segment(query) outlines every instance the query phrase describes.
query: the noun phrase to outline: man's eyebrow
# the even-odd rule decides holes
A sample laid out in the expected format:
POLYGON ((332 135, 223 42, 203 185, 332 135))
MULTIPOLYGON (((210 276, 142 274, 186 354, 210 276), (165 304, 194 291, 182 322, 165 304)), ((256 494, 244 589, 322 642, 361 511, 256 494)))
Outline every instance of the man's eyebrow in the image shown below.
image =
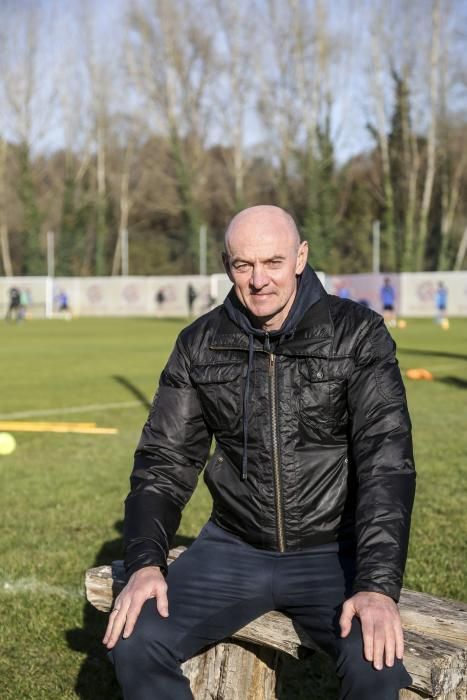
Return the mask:
MULTIPOLYGON (((286 256, 279 254, 275 255, 274 255, 269 258, 262 260, 260 261, 264 263, 265 263, 273 261, 281 261, 286 259, 286 256)), ((250 261, 240 256, 235 256, 230 259, 230 262, 233 264, 239 262, 250 262, 250 261)))

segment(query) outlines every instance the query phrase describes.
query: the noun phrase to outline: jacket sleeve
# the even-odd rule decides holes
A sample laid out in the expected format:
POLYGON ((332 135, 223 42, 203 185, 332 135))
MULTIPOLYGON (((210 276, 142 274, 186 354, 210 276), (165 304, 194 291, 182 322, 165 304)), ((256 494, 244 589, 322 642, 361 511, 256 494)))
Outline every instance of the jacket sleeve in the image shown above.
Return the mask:
POLYGON ((415 490, 415 473, 411 433, 411 424, 407 406, 405 391, 395 354, 395 345, 379 314, 372 319, 357 342, 354 359, 355 365, 348 386, 348 398, 351 420, 351 453, 357 481, 356 510, 357 568, 353 591, 373 591, 386 594, 398 601, 407 554, 411 514, 415 490))
POLYGON ((134 466, 130 479, 131 490, 125 501, 124 539, 125 543, 125 568, 129 574, 145 566, 159 566, 165 575, 167 571, 167 556, 171 541, 180 524, 182 510, 195 490, 199 473, 203 468, 208 455, 212 436, 205 423, 196 389, 191 384, 189 374, 189 356, 180 336, 160 378, 159 386, 135 453, 134 466))

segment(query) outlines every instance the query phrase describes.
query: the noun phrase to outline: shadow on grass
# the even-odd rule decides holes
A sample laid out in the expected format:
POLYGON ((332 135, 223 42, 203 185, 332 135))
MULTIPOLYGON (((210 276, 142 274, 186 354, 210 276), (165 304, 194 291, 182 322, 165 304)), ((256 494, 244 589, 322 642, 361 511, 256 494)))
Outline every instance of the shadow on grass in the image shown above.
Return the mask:
MULTIPOLYGON (((107 623, 107 615, 97 610, 86 601, 83 608, 83 622, 82 627, 69 630, 65 633, 68 645, 72 650, 85 655, 76 680, 74 689, 79 698, 86 700, 121 700, 122 696, 111 664, 107 658, 105 649, 101 641, 103 637, 107 623)), ((97 554, 93 566, 100 566, 106 564, 110 564, 113 560, 122 558, 123 542, 121 534, 123 530, 123 521, 118 521, 114 524, 119 537, 103 543, 97 554)))
MULTIPOLYGON (((74 689, 79 698, 83 700, 122 700, 121 692, 115 676, 111 662, 108 660, 106 650, 101 641, 107 625, 108 615, 98 611, 86 601, 83 608, 83 627, 67 630, 66 637, 69 648, 85 656, 80 668, 74 689)), ((123 555, 123 521, 117 521, 114 526, 119 536, 114 539, 103 543, 96 555, 93 567, 109 565, 115 560, 121 560, 123 555)), ((177 535, 174 540, 173 546, 189 546, 195 539, 181 535, 177 535)))
POLYGON ((142 405, 148 412, 151 407, 151 402, 147 398, 143 392, 128 379, 126 377, 119 375, 112 375, 112 378, 131 393, 142 405))
POLYGON ((448 376, 440 379, 438 381, 449 385, 459 389, 467 389, 467 380, 463 379, 459 377, 452 376, 448 376))
POLYGON ((446 352, 442 351, 417 349, 410 349, 399 346, 398 349, 398 354, 413 355, 421 356, 450 358, 452 359, 467 360, 467 355, 456 353, 446 352))

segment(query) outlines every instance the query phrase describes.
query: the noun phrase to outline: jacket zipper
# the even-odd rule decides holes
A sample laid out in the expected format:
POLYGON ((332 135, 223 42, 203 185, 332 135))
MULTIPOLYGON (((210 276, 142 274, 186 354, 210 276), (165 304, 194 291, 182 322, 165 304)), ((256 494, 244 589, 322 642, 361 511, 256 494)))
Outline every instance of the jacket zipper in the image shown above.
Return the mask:
POLYGON ((272 450, 273 454, 273 466, 275 493, 275 504, 276 516, 277 538, 279 551, 282 552, 286 551, 282 493, 281 470, 278 434, 277 405, 276 378, 276 356, 272 353, 269 354, 269 382, 271 405, 272 450))

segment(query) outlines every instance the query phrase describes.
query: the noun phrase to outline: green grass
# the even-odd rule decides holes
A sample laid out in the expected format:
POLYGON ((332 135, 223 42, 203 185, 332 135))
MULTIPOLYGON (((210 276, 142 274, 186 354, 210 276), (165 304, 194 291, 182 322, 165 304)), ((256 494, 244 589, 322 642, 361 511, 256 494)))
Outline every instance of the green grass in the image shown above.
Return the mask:
MULTIPOLYGON (((98 425, 119 428, 116 436, 37 433, 16 433, 18 447, 10 457, 0 457, 0 501, 2 524, 0 539, 0 696, 2 700, 115 699, 120 697, 100 642, 106 618, 89 607, 82 596, 83 573, 87 567, 121 557, 121 535, 122 503, 127 491, 132 456, 147 410, 144 402, 150 399, 176 334, 183 324, 177 321, 156 321, 149 319, 81 319, 68 323, 61 321, 38 321, 19 325, 0 325, 0 349, 3 371, 0 378, 1 414, 135 401, 132 407, 43 416, 43 420, 95 421, 98 425)), ((418 473, 418 488, 405 586, 467 601, 466 449, 467 321, 454 320, 446 333, 429 321, 410 321, 406 329, 394 331, 402 369, 424 367, 435 373, 435 382, 407 382, 407 389, 413 422, 418 473)), ((287 662, 282 697, 287 700, 311 697, 309 675, 313 673, 316 700, 336 697, 335 682, 326 677, 326 663, 287 662)), ((185 511, 179 535, 194 538, 209 513, 209 498, 202 483, 185 511)))

